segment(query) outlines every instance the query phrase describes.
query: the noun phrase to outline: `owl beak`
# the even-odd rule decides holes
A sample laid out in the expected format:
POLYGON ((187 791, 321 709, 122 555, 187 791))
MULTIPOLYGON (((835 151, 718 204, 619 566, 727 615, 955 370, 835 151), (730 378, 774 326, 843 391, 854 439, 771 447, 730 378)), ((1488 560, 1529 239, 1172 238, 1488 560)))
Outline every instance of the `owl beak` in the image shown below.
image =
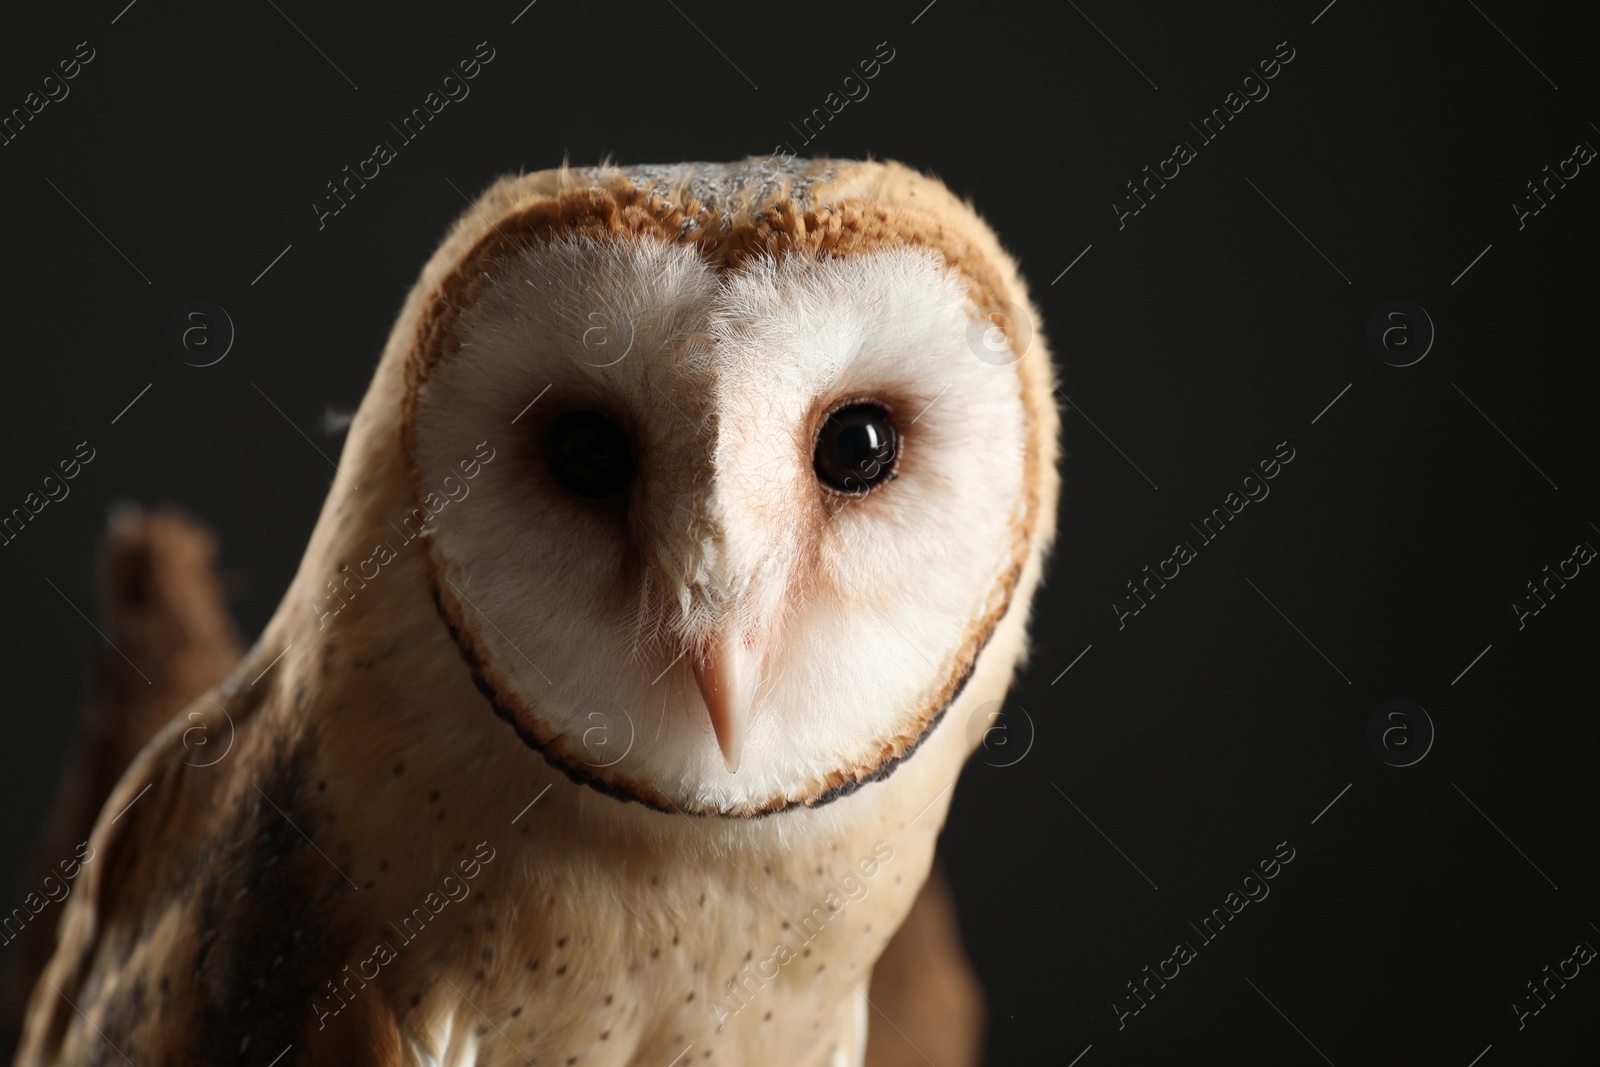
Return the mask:
POLYGON ((737 637, 719 636, 708 643, 701 657, 694 662, 693 671, 727 768, 732 774, 738 771, 755 689, 763 656, 760 651, 750 649, 737 637))

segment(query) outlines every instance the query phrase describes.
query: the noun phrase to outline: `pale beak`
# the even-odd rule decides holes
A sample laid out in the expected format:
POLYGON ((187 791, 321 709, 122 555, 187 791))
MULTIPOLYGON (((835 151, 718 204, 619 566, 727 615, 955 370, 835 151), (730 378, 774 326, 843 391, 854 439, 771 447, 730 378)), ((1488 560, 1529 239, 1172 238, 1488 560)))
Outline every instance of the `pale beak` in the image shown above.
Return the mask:
POLYGON ((693 661, 694 674, 728 771, 737 773, 763 656, 761 651, 749 649, 738 636, 719 635, 707 643, 701 656, 693 661))

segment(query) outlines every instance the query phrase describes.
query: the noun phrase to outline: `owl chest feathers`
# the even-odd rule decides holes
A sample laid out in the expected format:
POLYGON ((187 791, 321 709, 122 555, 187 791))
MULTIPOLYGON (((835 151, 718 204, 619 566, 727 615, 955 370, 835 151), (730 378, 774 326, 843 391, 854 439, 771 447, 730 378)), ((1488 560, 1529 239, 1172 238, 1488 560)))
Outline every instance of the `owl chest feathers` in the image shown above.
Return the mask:
POLYGON ((913 809, 892 802, 864 818, 849 805, 734 822, 658 812, 597 794, 549 770, 512 784, 481 763, 471 784, 442 747, 369 767, 317 796, 341 830, 321 846, 338 851, 345 836, 361 843, 341 861, 362 890, 343 895, 339 922, 347 950, 306 1009, 315 1034, 338 1027, 366 1001, 386 1006, 409 1054, 419 1063, 578 1062, 605 1064, 666 1063, 691 1045, 697 1061, 712 1050, 712 1062, 856 1063, 864 1037, 857 1002, 870 981, 872 964, 907 911, 931 861, 932 835, 905 825, 913 809))

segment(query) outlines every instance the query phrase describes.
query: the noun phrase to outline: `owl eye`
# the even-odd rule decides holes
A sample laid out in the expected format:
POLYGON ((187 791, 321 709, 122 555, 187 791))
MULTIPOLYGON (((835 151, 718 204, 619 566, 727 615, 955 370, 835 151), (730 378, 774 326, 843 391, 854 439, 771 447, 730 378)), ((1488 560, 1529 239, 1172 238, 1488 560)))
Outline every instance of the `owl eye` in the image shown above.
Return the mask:
POLYGON ((614 421, 595 411, 566 412, 554 419, 545 447, 546 460, 553 476, 564 489, 581 498, 595 499, 613 496, 626 487, 634 471, 634 463, 628 441, 622 430, 614 421))
POLYGON ((862 495, 884 480, 892 478, 897 448, 897 432, 887 410, 874 403, 859 403, 842 407, 831 414, 820 429, 815 446, 813 466, 820 481, 831 490, 852 495, 862 495))

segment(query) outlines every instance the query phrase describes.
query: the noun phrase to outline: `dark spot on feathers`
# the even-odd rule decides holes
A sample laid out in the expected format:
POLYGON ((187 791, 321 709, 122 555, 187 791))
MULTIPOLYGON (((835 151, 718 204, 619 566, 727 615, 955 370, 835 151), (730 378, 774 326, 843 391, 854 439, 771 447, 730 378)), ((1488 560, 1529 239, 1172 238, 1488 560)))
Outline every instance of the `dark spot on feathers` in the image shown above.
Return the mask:
MULTIPOLYGON (((346 948, 332 932, 332 917, 350 889, 296 827, 315 827, 325 821, 310 798, 318 796, 317 781, 308 779, 290 756, 279 755, 260 764, 254 802, 234 808, 201 842, 199 876, 192 881, 193 927, 199 936, 192 980, 196 995, 190 1040, 171 1046, 179 1060, 192 1063, 237 1062, 241 1040, 248 1035, 253 1051, 269 1045, 277 1050, 298 1042, 311 1004, 322 1004, 329 994, 322 983, 341 972, 346 948), (257 979, 270 972, 273 979, 258 985, 257 979)), ((110 1017, 100 1024, 105 1036, 132 1057, 139 1053, 121 1039, 149 1009, 128 996, 129 1022, 110 1017)))
POLYGON ((393 773, 397 776, 400 776, 404 774, 404 761, 400 761, 395 764, 393 773))

